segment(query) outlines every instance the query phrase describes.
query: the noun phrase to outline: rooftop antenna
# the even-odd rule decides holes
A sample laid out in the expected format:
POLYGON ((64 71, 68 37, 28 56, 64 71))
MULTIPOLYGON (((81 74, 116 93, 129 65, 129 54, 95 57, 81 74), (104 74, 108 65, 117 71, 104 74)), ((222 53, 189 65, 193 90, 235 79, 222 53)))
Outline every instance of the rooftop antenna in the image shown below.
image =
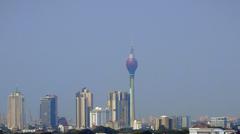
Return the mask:
POLYGON ((15 87, 15 92, 19 92, 19 85, 17 83, 15 87))

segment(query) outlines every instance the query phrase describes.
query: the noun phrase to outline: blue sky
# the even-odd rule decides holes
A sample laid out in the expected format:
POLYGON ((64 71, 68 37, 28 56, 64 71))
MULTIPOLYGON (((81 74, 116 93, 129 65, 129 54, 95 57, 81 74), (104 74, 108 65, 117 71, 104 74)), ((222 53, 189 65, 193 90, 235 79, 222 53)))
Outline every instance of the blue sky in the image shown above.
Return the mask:
POLYGON ((94 95, 94 106, 105 106, 108 92, 112 90, 118 90, 129 91, 129 85, 128 74, 125 65, 132 41, 134 42, 135 53, 139 63, 136 73, 136 103, 137 117, 143 117, 151 115, 159 116, 163 114, 171 115, 176 114, 187 114, 196 117, 203 115, 217 116, 226 115, 232 115, 239 116, 239 100, 240 52, 240 37, 240 1, 235 0, 229 1, 216 0, 208 1, 193 1, 189 0, 181 1, 177 0, 149 1, 134 0, 130 1, 125 0, 121 1, 60 1, 55 0, 49 1, 24 1, 1 0, 0 5, 0 112, 6 113, 7 105, 7 96, 17 87, 22 91, 26 99, 26 112, 31 111, 35 118, 39 118, 39 106, 40 98, 47 94, 56 94, 59 98, 59 115, 75 120, 75 93, 85 87, 89 87, 94 95))

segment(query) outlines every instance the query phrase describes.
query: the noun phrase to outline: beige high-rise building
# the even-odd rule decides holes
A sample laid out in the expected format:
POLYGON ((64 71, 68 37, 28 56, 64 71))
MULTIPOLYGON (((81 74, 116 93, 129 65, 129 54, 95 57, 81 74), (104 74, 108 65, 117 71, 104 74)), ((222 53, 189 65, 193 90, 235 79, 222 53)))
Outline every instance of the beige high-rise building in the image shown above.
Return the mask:
POLYGON ((9 129, 23 129, 25 124, 25 120, 24 105, 24 97, 22 93, 18 91, 15 91, 11 93, 8 97, 8 112, 7 121, 7 125, 9 129))
POLYGON ((81 92, 77 92, 76 95, 76 128, 78 129, 85 128, 89 128, 90 126, 90 112, 93 108, 93 95, 90 91, 89 89, 85 88, 83 88, 81 92))
POLYGON ((159 130, 160 126, 160 119, 158 118, 156 118, 153 120, 154 130, 159 130))
POLYGON ((167 129, 171 129, 172 123, 171 125, 172 121, 171 122, 172 118, 171 120, 168 116, 160 116, 160 118, 156 118, 155 122, 156 120, 155 125, 155 130, 164 129, 164 128, 167 129))
POLYGON ((117 117, 118 111, 118 92, 116 91, 114 92, 110 92, 108 98, 108 102, 107 103, 108 107, 111 111, 111 121, 114 122, 118 121, 118 115, 117 117))
POLYGON ((130 97, 129 93, 125 92, 117 91, 112 91, 114 92, 110 92, 108 96, 108 107, 111 112, 111 120, 114 124, 115 122, 114 126, 118 126, 120 128, 126 128, 130 126, 130 97))
POLYGON ((167 116, 162 116, 160 117, 161 123, 159 123, 167 129, 171 128, 170 127, 170 118, 167 116))

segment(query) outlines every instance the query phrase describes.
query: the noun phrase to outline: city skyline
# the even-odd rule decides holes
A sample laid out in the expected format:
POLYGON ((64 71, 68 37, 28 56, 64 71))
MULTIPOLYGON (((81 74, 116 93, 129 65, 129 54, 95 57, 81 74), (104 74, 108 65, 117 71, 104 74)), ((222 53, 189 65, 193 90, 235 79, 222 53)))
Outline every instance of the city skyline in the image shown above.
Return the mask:
POLYGON ((89 87, 94 95, 94 106, 105 106, 108 93, 114 89, 121 89, 125 92, 129 92, 129 75, 125 66, 125 62, 132 41, 138 59, 141 64, 136 75, 136 90, 135 94, 136 112, 138 118, 150 116, 169 115, 190 115, 194 118, 203 115, 215 116, 232 115, 239 117, 240 108, 237 107, 238 102, 240 66, 239 59, 240 42, 237 35, 240 35, 239 1, 226 1, 218 2, 214 1, 182 2, 178 1, 172 2, 163 1, 157 2, 139 2, 135 1, 129 2, 98 2, 94 4, 90 2, 39 2, 13 1, 2 0, 0 4, 0 22, 0 71, 0 113, 7 114, 7 97, 17 86, 24 95, 26 106, 26 116, 30 111, 37 120, 39 115, 39 100, 43 96, 49 94, 57 94, 59 101, 59 115, 75 121, 75 93, 79 91, 84 87, 89 87), (226 106, 221 104, 232 104, 226 106))

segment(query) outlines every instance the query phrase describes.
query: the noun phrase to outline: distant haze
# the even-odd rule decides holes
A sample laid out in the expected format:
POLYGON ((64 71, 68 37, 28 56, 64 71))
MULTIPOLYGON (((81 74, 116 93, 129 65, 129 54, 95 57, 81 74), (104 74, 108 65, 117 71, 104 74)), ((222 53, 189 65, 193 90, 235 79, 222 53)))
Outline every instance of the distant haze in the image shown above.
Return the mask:
POLYGON ((108 92, 112 90, 118 90, 129 91, 129 77, 125 64, 132 42, 135 49, 135 54, 139 65, 135 76, 136 114, 138 118, 149 116, 172 115, 186 114, 195 117, 202 115, 218 116, 227 115, 239 116, 240 70, 240 1, 236 0, 227 1, 217 0, 206 1, 178 0, 144 1, 136 0, 106 1, 79 1, 75 0, 67 1, 58 0, 44 1, 26 1, 0 0, 0 113, 7 113, 7 96, 17 87, 25 95, 27 117, 30 111, 35 118, 39 119, 39 110, 40 98, 48 94, 54 94, 58 96, 59 102, 59 115, 75 121, 75 93, 85 87, 90 88, 94 95, 94 106, 105 106, 108 92))

